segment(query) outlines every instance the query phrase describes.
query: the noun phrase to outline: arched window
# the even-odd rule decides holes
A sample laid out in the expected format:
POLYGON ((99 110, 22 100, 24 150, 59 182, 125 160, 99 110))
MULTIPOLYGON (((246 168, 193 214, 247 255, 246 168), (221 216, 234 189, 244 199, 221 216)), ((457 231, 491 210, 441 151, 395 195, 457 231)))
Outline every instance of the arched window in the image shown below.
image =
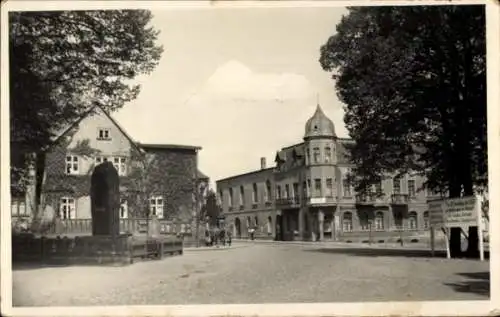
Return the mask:
POLYGON ((375 230, 384 230, 384 216, 383 212, 377 212, 375 216, 375 230))
POLYGON ((253 183, 252 188, 253 189, 252 194, 252 203, 254 204, 258 202, 258 188, 256 183, 253 183))
POLYGON ((408 225, 410 230, 416 230, 417 228, 417 213, 413 211, 409 213, 408 221, 408 225))
POLYGON ((351 232, 353 229, 352 217, 352 213, 350 212, 345 212, 343 213, 342 222, 342 227, 344 232, 351 232))
POLYGON ((430 227, 429 216, 429 212, 427 211, 425 211, 423 215, 424 221, 424 228, 427 229, 430 227))

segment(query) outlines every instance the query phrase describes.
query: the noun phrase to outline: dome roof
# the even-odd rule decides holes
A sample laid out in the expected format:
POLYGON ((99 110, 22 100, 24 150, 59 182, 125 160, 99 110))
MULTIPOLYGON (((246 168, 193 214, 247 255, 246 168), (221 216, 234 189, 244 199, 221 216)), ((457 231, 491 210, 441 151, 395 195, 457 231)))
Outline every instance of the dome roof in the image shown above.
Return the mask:
POLYGON ((332 121, 326 116, 321 108, 318 103, 317 109, 311 118, 306 122, 305 129, 305 133, 304 138, 315 137, 336 137, 334 125, 332 121))

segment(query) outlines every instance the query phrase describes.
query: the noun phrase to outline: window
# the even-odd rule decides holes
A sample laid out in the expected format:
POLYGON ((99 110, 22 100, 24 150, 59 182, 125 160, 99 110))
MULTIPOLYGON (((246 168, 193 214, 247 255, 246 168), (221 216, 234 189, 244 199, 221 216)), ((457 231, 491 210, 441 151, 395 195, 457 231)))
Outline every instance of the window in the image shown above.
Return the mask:
POLYGON ((383 230, 384 228, 384 216, 383 212, 377 212, 375 216, 375 230, 383 230))
POLYGON ((128 207, 127 200, 125 199, 121 199, 120 208, 120 218, 128 218, 128 207))
POLYGON ((264 194, 264 198, 265 202, 269 202, 270 201, 271 193, 271 184, 269 180, 267 180, 266 183, 266 189, 264 194))
POLYGON ((292 190, 293 195, 292 197, 298 198, 299 196, 299 187, 298 183, 293 183, 293 192, 292 190))
POLYGON ((219 192, 219 204, 222 205, 223 203, 223 192, 221 189, 219 192))
POLYGON ((285 189, 284 198, 286 199, 290 197, 289 186, 289 184, 287 184, 285 185, 285 189))
POLYGON ((333 197, 333 180, 332 178, 328 178, 327 180, 326 178, 326 196, 329 197, 333 197))
POLYGON ((408 184, 407 182, 408 188, 408 195, 411 197, 415 197, 416 195, 416 193, 415 180, 408 180, 408 184))
POLYGON ((150 214, 159 218, 163 218, 164 214, 163 216, 164 202, 162 196, 152 196, 150 200, 150 214))
POLYGON ((380 181, 378 182, 374 185, 374 189, 375 193, 380 194, 382 193, 382 182, 380 181))
POLYGON ((393 193, 396 194, 400 194, 401 190, 401 179, 398 177, 393 179, 393 193))
POLYGON ((424 228, 427 229, 430 227, 429 216, 429 212, 427 211, 425 211, 423 215, 424 221, 424 228))
POLYGON ((273 217, 269 216, 267 222, 267 232, 270 236, 272 233, 272 218, 273 217))
POLYGON ((410 230, 416 230, 418 226, 417 217, 417 213, 413 211, 409 213, 408 221, 408 225, 410 230))
POLYGON ((351 197, 352 193, 351 192, 351 188, 350 183, 348 179, 343 179, 343 196, 346 197, 351 197))
POLYGON ((255 226, 257 227, 259 224, 258 218, 259 217, 255 216, 255 226))
POLYGON ((240 206, 244 206, 245 202, 244 191, 244 187, 242 186, 240 186, 240 206))
POLYGON ((78 156, 72 155, 67 155, 66 158, 66 174, 72 175, 77 174, 78 174, 79 168, 79 160, 78 156))
POLYGON ((352 217, 352 213, 350 212, 345 212, 343 213, 342 222, 342 227, 344 232, 351 232, 353 229, 352 217))
POLYGON ((309 147, 306 151, 306 163, 309 164, 310 162, 310 151, 309 147))
POLYGON ((12 216, 15 216, 26 215, 27 213, 24 197, 22 198, 17 198, 19 199, 13 198, 11 200, 11 212, 12 216))
POLYGON ((316 196, 321 197, 322 195, 322 188, 321 179, 315 179, 315 192, 316 196))
POLYGON ((114 167, 117 171, 120 176, 125 176, 126 174, 126 158, 124 157, 114 157, 113 160, 113 165, 114 167))
POLYGON ((252 192, 253 202, 254 204, 258 202, 258 191, 257 184, 255 183, 253 183, 253 194, 252 192))
POLYGON ((310 197, 311 195, 311 181, 309 178, 307 181, 307 196, 310 197))
POLYGON ((403 229, 403 217, 401 212, 396 212, 394 216, 394 223, 397 229, 403 229))
POLYGON ((230 208, 233 204, 233 189, 231 188, 229 188, 229 200, 228 204, 230 208))
POLYGON ((359 216, 360 226, 361 226, 361 230, 369 230, 369 218, 367 213, 365 212, 361 212, 359 216))
POLYGON ((75 201, 73 198, 67 197, 62 197, 60 201, 59 216, 62 219, 71 219, 75 218, 75 212, 76 206, 75 201))
POLYGON ((325 162, 328 163, 331 161, 332 151, 331 153, 331 148, 329 147, 325 147, 325 162))
POLYGON ((281 197, 281 187, 282 186, 278 185, 276 187, 276 199, 280 199, 281 197))
POLYGON ((251 219, 249 215, 246 220, 246 224, 247 228, 250 228, 251 226, 251 219))
POLYGON ((110 129, 106 128, 100 128, 98 131, 98 140, 109 140, 111 139, 110 134, 110 129))
POLYGON ((320 149, 318 147, 314 147, 316 148, 313 148, 313 157, 314 163, 319 163, 320 159, 320 149))

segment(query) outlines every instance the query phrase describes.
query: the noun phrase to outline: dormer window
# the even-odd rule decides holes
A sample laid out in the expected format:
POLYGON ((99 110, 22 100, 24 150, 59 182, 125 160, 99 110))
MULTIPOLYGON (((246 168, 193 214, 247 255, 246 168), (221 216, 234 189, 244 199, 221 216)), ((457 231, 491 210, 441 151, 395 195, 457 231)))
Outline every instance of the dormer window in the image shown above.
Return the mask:
POLYGON ((108 128, 99 128, 98 132, 98 136, 97 139, 100 140, 111 140, 110 131, 110 129, 108 128))

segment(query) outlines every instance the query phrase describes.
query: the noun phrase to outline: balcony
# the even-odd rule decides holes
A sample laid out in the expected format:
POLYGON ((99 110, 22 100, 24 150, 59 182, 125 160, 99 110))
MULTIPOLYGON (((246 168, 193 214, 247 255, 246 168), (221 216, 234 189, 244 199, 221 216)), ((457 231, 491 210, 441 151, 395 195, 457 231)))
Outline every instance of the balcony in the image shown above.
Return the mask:
POLYGON ((409 200, 409 195, 407 194, 392 194, 391 196, 391 200, 393 205, 403 205, 408 204, 409 200))
POLYGON ((363 205, 373 205, 376 203, 377 199, 377 194, 375 193, 368 193, 364 194, 356 195, 356 204, 363 205))
POLYGON ((293 197, 289 198, 282 198, 276 199, 276 206, 279 207, 294 207, 299 205, 300 203, 300 198, 298 197, 293 197))
POLYGON ((307 200, 308 204, 311 205, 325 205, 336 204, 337 202, 337 197, 331 196, 315 196, 311 197, 308 197, 307 200))

